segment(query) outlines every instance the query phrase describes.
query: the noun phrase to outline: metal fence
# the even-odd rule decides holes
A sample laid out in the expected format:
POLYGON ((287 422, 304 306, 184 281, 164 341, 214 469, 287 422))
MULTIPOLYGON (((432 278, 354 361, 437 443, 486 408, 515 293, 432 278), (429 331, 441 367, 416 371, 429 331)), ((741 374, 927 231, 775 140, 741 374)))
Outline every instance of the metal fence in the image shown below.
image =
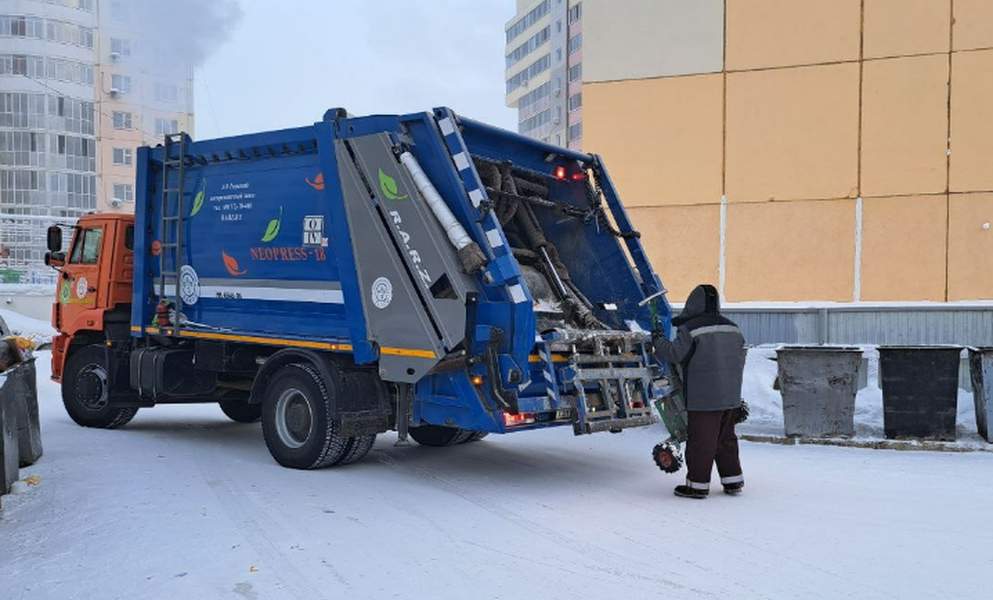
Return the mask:
POLYGON ((821 307, 782 308, 778 307, 728 307, 722 312, 740 326, 749 345, 772 344, 852 344, 875 345, 919 345, 950 344, 973 346, 993 346, 993 303, 985 304, 951 304, 874 306, 856 305, 821 307))

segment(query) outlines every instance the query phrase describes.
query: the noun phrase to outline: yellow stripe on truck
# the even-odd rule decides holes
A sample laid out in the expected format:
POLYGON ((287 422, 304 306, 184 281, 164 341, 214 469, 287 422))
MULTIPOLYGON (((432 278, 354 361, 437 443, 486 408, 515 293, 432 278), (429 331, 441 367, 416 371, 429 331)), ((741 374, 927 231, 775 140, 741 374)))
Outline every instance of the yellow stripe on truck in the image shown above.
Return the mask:
MULTIPOLYGON (((180 331, 181 337, 185 337, 266 344, 273 344, 345 352, 353 352, 353 346, 349 344, 339 344, 261 337, 193 331, 180 331)), ((433 351, 412 349, 384 347, 380 349, 381 354, 434 359, 438 356, 433 351)), ((160 333, 162 329, 155 327, 148 327, 143 330, 149 334, 155 335, 160 333)), ((141 332, 143 328, 136 326, 132 326, 132 332, 141 332)))

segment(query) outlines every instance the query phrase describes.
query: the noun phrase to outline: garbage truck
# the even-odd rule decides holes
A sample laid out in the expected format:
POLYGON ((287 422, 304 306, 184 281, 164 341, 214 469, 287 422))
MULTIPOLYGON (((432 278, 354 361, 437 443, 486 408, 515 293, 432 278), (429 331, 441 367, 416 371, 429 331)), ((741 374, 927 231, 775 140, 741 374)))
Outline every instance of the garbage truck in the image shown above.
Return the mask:
POLYGON ((264 440, 274 460, 286 467, 308 469, 353 463, 369 452, 377 435, 390 430, 428 446, 447 446, 479 440, 484 436, 566 425, 579 435, 650 425, 658 420, 651 404, 665 393, 665 367, 651 355, 651 328, 668 329, 672 309, 600 157, 533 140, 438 108, 422 113, 357 117, 335 108, 312 126, 200 141, 183 134, 168 134, 158 146, 138 148, 134 214, 96 213, 80 217, 65 250, 60 227, 49 228, 47 263, 60 271, 53 320, 52 378, 60 384, 68 416, 84 427, 115 428, 127 424, 141 408, 174 403, 214 402, 235 422, 261 422, 264 440))

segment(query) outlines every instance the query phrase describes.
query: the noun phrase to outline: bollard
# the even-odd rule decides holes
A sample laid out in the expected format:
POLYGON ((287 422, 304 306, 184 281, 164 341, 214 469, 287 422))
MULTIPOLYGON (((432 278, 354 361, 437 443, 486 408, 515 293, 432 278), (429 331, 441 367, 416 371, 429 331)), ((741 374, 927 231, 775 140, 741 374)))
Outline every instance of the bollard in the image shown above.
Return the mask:
POLYGON ((885 437, 889 439, 914 438, 954 441, 956 425, 959 363, 962 348, 953 346, 885 346, 879 348, 880 360, 880 375, 883 400, 885 437))
POLYGON ((853 436, 855 403, 862 360, 862 350, 857 348, 825 347, 785 347, 777 350, 780 388, 782 396, 785 432, 786 436, 821 437, 853 436))

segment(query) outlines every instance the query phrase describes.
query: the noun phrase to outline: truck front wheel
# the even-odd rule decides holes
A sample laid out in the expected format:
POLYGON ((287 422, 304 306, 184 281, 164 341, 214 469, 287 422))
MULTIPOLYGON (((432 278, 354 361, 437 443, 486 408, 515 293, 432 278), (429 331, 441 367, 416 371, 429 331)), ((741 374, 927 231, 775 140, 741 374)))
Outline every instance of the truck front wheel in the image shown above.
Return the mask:
POLYGON ((263 403, 262 422, 264 439, 271 454, 278 463, 286 467, 301 469, 314 469, 339 464, 349 452, 353 439, 341 435, 341 425, 331 417, 333 407, 341 393, 341 376, 337 368, 331 365, 332 381, 325 381, 318 371, 308 364, 294 363, 280 368, 269 382, 263 403))
POLYGON ((112 429, 122 426, 130 421, 139 409, 135 407, 115 407, 110 404, 110 381, 105 349, 99 345, 91 345, 79 349, 70 356, 64 371, 61 390, 64 406, 70 418, 80 426, 112 429))

